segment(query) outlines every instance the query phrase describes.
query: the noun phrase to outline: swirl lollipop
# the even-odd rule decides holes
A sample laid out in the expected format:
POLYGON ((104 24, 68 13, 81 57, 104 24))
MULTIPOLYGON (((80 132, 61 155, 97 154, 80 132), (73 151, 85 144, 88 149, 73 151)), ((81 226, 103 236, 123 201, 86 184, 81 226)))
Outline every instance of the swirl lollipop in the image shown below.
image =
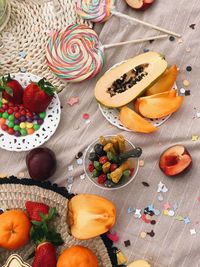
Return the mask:
POLYGON ((93 77, 100 72, 103 66, 104 60, 104 49, 112 47, 117 46, 133 43, 137 43, 146 41, 154 39, 158 39, 167 37, 167 35, 163 35, 150 37, 143 39, 141 39, 112 44, 105 45, 101 45, 98 37, 95 31, 85 25, 72 24, 68 26, 65 30, 56 32, 51 36, 48 44, 47 45, 47 52, 46 56, 48 65, 55 75, 66 80, 70 82, 79 82, 93 77))
POLYGON ((165 29, 157 26, 126 15, 115 10, 115 0, 77 0, 76 4, 76 8, 77 14, 86 20, 89 20, 93 22, 97 22, 100 23, 105 21, 109 19, 111 15, 113 15, 126 19, 136 22, 151 28, 180 38, 182 36, 181 35, 165 29))

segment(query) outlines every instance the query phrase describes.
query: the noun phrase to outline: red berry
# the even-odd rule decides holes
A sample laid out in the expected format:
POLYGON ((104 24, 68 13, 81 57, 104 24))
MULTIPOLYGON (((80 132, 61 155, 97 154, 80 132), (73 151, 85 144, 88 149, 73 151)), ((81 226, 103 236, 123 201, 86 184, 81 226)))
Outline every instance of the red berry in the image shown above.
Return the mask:
POLYGON ((8 104, 3 104, 2 107, 5 111, 6 110, 8 109, 8 104))
POLYGON ((130 177, 132 177, 134 173, 134 168, 131 168, 130 171, 130 177))
POLYGON ((93 172, 94 168, 94 165, 92 163, 88 165, 88 170, 89 172, 93 172))
POLYGON ((11 108, 9 108, 7 112, 9 113, 7 114, 13 114, 13 109, 11 108))
POLYGON ((105 183, 107 176, 106 178, 106 174, 100 174, 102 175, 98 176, 98 180, 97 180, 99 184, 104 184, 104 181, 105 183))
POLYGON ((13 135, 14 133, 14 132, 13 128, 8 128, 7 132, 9 133, 7 134, 13 135))
POLYGON ((110 172, 111 172, 115 171, 118 167, 117 164, 113 163, 112 163, 110 167, 110 172))
POLYGON ((2 124, 4 125, 1 125, 1 129, 5 131, 7 131, 8 127, 6 124, 2 124))
POLYGON ((14 115, 16 119, 20 118, 21 116, 20 112, 16 112, 14 115))
POLYGON ((99 163, 103 164, 102 165, 106 163, 107 161, 108 163, 108 159, 107 156, 101 156, 99 159, 99 163))

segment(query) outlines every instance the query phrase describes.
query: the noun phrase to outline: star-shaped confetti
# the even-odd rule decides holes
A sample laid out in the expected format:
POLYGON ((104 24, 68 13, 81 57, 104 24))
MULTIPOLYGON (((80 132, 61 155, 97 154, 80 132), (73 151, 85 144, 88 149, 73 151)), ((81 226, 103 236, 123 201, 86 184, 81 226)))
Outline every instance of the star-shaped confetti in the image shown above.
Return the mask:
POLYGON ((19 55, 21 58, 26 58, 27 54, 25 51, 21 51, 20 50, 19 55))
POLYGON ((189 217, 185 217, 184 219, 184 223, 187 224, 191 223, 190 222, 190 221, 189 217))
POLYGON ((129 214, 136 211, 135 210, 135 209, 131 207, 128 207, 127 212, 129 214))
POLYGON ((85 174, 81 174, 83 175, 80 175, 80 179, 82 180, 85 179, 85 174))
POLYGON ((168 190, 168 188, 160 181, 158 185, 158 186, 157 192, 159 193, 161 192, 166 193, 168 190))
POLYGON ((136 217, 134 218, 141 218, 142 214, 141 216, 141 209, 136 209, 135 212, 134 216, 136 217))
POLYGON ((168 210, 164 210, 163 213, 164 215, 168 216, 169 214, 168 215, 168 210))
POLYGON ((195 141, 197 141, 199 137, 197 136, 199 135, 192 135, 192 139, 190 140, 195 141))
POLYGON ((154 213, 157 217, 158 216, 161 214, 160 210, 156 209, 155 208, 154 213))
POLYGON ((171 206, 168 202, 166 203, 165 203, 163 207, 164 207, 165 210, 167 210, 171 208, 171 206))
POLYGON ((68 171, 73 171, 74 168, 73 165, 69 165, 68 167, 68 171))
POLYGON ((183 221, 184 219, 182 216, 178 215, 174 218, 179 221, 183 221))
POLYGON ((174 210, 168 210, 168 215, 171 217, 173 217, 175 214, 174 210))
POLYGON ((81 158, 77 159, 77 163, 78 165, 82 165, 83 164, 83 160, 84 159, 81 158))
POLYGON ((190 233, 191 235, 195 235, 196 234, 196 230, 194 229, 190 229, 190 233))
POLYGON ((149 211, 154 211, 154 205, 152 204, 148 206, 149 211))
POLYGON ((67 102, 68 105, 72 106, 78 103, 79 103, 79 99, 76 97, 72 97, 68 99, 67 102))

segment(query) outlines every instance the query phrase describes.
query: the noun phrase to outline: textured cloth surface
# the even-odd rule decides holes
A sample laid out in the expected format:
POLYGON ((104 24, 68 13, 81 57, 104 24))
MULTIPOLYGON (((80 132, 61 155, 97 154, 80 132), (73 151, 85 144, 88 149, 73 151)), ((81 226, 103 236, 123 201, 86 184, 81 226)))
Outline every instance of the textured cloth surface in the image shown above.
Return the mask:
MULTIPOLYGON (((200 49, 198 41, 200 36, 199 19, 200 8, 199 0, 179 0, 157 0, 153 7, 143 13, 138 13, 130 8, 122 0, 117 2, 117 10, 177 32, 183 35, 182 42, 177 40, 172 42, 168 39, 153 42, 110 49, 105 51, 105 66, 100 75, 92 80, 70 86, 59 95, 63 106, 60 124, 56 133, 46 145, 55 151, 58 161, 58 168, 51 180, 61 185, 67 185, 67 177, 74 177, 72 191, 76 193, 95 193, 106 197, 113 201, 117 207, 118 214, 115 229, 121 239, 117 245, 127 256, 128 262, 142 258, 149 260, 153 267, 200 267, 199 252, 200 248, 199 239, 200 228, 198 223, 199 219, 199 204, 197 199, 200 194, 199 189, 200 185, 199 172, 199 138, 196 142, 191 140, 192 135, 200 135, 199 119, 194 115, 200 110, 199 103, 200 96, 199 87, 199 75, 198 71, 200 63, 200 49), (182 81, 186 79, 190 81, 189 89, 192 95, 186 97, 182 108, 160 127, 156 133, 150 135, 131 133, 121 131, 109 124, 101 114, 95 101, 93 92, 95 84, 101 74, 115 64, 142 52, 144 48, 154 50, 165 55, 170 65, 175 64, 181 69, 177 82, 179 88, 183 87, 182 81), (97 188, 86 179, 79 179, 83 171, 83 166, 77 164, 75 156, 79 151, 83 151, 90 143, 100 135, 115 134, 123 134, 136 145, 143 148, 143 159, 145 164, 140 169, 136 179, 129 186, 117 191, 105 191, 97 188), (163 150, 176 143, 185 145, 193 157, 193 165, 191 171, 177 179, 167 178, 160 170, 158 166, 158 159, 163 150), (157 225, 146 224, 135 218, 133 213, 127 215, 127 207, 142 209, 153 203, 157 209, 163 210, 163 206, 166 202, 179 204, 175 214, 190 218, 191 222, 187 224, 172 217, 161 215, 156 218, 157 225), (169 191, 163 194, 164 200, 160 203, 157 198, 157 185, 161 181, 166 185, 169 191), (71 96, 79 98, 79 103, 71 107, 66 103, 71 96), (142 231, 146 232, 154 230, 155 235, 152 239, 149 235, 144 239, 139 238, 142 231), (82 116, 86 113, 90 114, 91 123, 86 123, 82 116), (125 248, 124 240, 130 240, 131 245, 125 248), (151 187, 143 187, 142 181, 148 182, 151 187), (196 229, 196 235, 190 235, 190 229, 196 229), (185 71, 188 65, 192 66, 192 72, 185 71), (68 166, 73 164, 74 171, 68 171, 68 166), (195 29, 190 28, 190 24, 196 24, 195 29)), ((152 36, 159 32, 124 20, 113 17, 103 25, 98 27, 101 42, 104 44, 134 39, 139 37, 152 36)), ((0 173, 17 175, 21 171, 26 174, 25 157, 27 153, 13 153, 0 150, 0 173)))

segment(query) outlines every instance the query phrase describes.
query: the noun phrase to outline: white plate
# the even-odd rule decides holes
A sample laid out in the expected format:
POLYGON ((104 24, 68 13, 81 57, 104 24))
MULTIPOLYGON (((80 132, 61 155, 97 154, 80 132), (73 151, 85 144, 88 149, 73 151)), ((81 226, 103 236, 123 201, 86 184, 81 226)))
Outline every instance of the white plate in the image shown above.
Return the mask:
MULTIPOLYGON (((113 125, 120 129, 131 132, 135 132, 131 130, 123 126, 123 125, 119 119, 119 109, 115 108, 110 108, 106 107, 99 103, 98 105, 100 110, 102 114, 106 119, 109 122, 113 125)), ((167 116, 159 119, 150 119, 144 118, 156 127, 158 127, 162 125, 162 124, 168 120, 171 115, 171 114, 167 116)), ((117 64, 116 64, 110 68, 107 72, 108 72, 117 66, 127 61, 123 61, 117 64)), ((177 86, 175 83, 173 88, 177 90, 177 86)))
MULTIPOLYGON (((36 131, 31 135, 16 137, 7 133, 0 128, 0 148, 11 151, 28 151, 32 149, 40 146, 46 142, 55 132, 59 124, 60 120, 61 109, 60 106, 60 102, 57 94, 55 92, 55 95, 51 102, 46 111, 46 116, 44 122, 41 126, 39 130, 36 131)), ((16 79, 22 86, 24 88, 32 81, 37 82, 42 78, 35 75, 28 73, 17 73, 15 74, 11 74, 11 77, 16 79)))

